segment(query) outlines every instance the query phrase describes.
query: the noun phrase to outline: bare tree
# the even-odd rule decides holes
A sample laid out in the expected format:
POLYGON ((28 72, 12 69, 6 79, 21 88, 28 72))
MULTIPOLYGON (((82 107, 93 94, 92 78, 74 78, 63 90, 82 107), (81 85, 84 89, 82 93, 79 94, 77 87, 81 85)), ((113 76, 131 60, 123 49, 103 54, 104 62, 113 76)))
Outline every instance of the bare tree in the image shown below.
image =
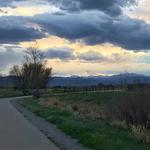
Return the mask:
POLYGON ((2 77, 3 76, 1 67, 0 69, 0 77, 2 77))
POLYGON ((23 65, 21 67, 15 66, 12 69, 10 73, 10 74, 15 76, 17 77, 17 81, 16 84, 18 82, 20 86, 23 90, 26 90, 31 89, 35 95, 39 95, 40 91, 40 89, 46 88, 47 87, 47 83, 49 79, 51 76, 52 68, 47 68, 46 65, 46 61, 43 54, 39 49, 37 43, 35 43, 35 44, 29 47, 25 52, 23 65))
POLYGON ((13 80, 14 88, 21 89, 23 88, 23 78, 22 74, 21 69, 19 66, 15 65, 15 67, 14 65, 10 72, 10 75, 13 76, 13 80))

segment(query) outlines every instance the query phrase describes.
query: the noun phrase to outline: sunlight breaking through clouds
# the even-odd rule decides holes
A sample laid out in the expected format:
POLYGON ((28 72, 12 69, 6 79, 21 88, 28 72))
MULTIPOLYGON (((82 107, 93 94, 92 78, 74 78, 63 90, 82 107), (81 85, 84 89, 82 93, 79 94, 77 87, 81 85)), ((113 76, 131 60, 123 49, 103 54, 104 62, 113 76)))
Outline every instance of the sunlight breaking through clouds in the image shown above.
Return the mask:
MULTIPOLYGON (((146 74, 150 73, 146 68, 150 63, 148 60, 150 57, 149 53, 150 47, 150 10, 150 2, 147 0, 124 0, 126 1, 118 0, 98 0, 94 1, 88 0, 74 0, 68 3, 68 0, 7 0, 0 0, 0 42, 1 46, 0 53, 0 67, 4 69, 4 66, 11 66, 11 62, 15 63, 15 57, 23 55, 23 50, 28 46, 30 42, 38 41, 39 47, 46 55, 49 63, 54 69, 57 74, 88 74, 88 72, 91 74, 113 74, 121 72, 127 67, 129 72, 140 72, 146 74), (6 44, 11 45, 10 47, 5 47, 6 44), (15 47, 19 45, 19 49, 15 47), (73 65, 74 70, 71 69, 73 65)), ((16 63, 21 63, 21 59, 16 59, 16 63)), ((4 72, 8 72, 10 70, 6 68, 4 72)))

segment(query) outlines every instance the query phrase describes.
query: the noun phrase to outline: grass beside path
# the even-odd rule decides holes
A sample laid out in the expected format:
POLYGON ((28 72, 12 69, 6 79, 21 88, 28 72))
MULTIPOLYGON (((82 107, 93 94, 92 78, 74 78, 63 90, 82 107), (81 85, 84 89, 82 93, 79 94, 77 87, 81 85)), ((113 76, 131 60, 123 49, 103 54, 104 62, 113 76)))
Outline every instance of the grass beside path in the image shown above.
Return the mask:
MULTIPOLYGON (((58 128, 67 134, 73 137, 74 138, 78 139, 78 141, 87 147, 88 147, 94 150, 148 150, 150 149, 150 145, 142 144, 137 143, 136 139, 128 130, 115 128, 113 127, 105 121, 103 120, 93 120, 85 118, 75 114, 70 111, 61 109, 62 108, 56 107, 49 107, 45 106, 40 103, 39 104, 39 100, 33 100, 31 97, 20 102, 20 104, 37 115, 44 118, 48 121, 55 124, 58 128)), ((72 97, 72 101, 77 100, 85 101, 84 96, 81 94, 77 95, 71 94, 72 95, 61 96, 61 99, 65 101, 69 101, 68 104, 71 100, 71 96, 72 97)), ((96 100, 96 94, 93 99, 95 99, 95 103, 101 103, 97 101, 96 100)), ((91 101, 93 96, 91 96, 90 98, 89 96, 89 101, 91 101)), ((104 98, 106 97, 102 95, 100 95, 104 98)), ((103 98, 104 102, 107 102, 104 100, 103 98)))
POLYGON ((109 92, 109 91, 107 92, 103 91, 105 92, 101 92, 97 91, 99 92, 87 92, 75 93, 71 93, 63 94, 63 95, 59 97, 62 101, 71 102, 79 103, 82 102, 84 103, 85 102, 96 104, 100 105, 103 104, 109 103, 117 100, 120 99, 120 98, 123 94, 125 92, 116 91, 118 92, 111 92, 113 91, 109 92))
POLYGON ((23 96, 23 94, 21 90, 7 89, 0 89, 0 98, 4 98, 11 97, 23 96))

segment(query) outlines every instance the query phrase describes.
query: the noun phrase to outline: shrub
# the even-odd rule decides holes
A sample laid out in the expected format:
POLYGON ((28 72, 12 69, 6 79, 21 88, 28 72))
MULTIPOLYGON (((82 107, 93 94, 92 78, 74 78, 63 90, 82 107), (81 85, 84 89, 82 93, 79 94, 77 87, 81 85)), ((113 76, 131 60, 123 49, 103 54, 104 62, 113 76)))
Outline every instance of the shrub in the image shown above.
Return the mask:
POLYGON ((137 126, 131 126, 131 129, 133 133, 138 141, 139 142, 145 143, 146 144, 150 144, 150 131, 145 128, 144 126, 139 125, 137 126))
POLYGON ((41 97, 41 92, 38 90, 34 90, 32 94, 33 94, 33 98, 36 98, 37 99, 41 97))
POLYGON ((114 104, 109 104, 107 107, 107 115, 110 119, 115 120, 121 121, 125 121, 128 126, 132 124, 133 125, 139 125, 146 126, 147 121, 148 122, 150 114, 150 100, 149 93, 147 92, 128 92, 120 100, 114 104))
POLYGON ((111 122, 111 125, 116 128, 123 129, 127 129, 128 127, 125 121, 119 121, 115 120, 111 122))

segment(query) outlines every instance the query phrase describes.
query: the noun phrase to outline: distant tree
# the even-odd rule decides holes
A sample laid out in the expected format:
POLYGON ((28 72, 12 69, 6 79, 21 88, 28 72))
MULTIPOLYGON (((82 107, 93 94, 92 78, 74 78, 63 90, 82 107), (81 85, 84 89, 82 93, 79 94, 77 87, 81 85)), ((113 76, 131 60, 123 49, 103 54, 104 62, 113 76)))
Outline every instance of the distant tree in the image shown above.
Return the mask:
POLYGON ((33 92, 34 90, 35 95, 39 95, 40 93, 40 89, 46 88, 47 86, 48 81, 51 76, 52 68, 47 68, 46 65, 46 61, 43 54, 39 49, 37 45, 38 44, 34 44, 34 45, 29 47, 25 52, 24 58, 24 62, 21 67, 17 66, 14 66, 10 72, 10 74, 16 77, 15 84, 18 88, 20 88, 24 91, 29 90, 27 89, 32 89, 33 92))
POLYGON ((13 80, 14 88, 17 89, 23 89, 23 80, 24 82, 23 77, 21 70, 22 69, 18 66, 16 65, 14 66, 13 66, 10 72, 10 75, 13 76, 13 80))
POLYGON ((0 70, 0 77, 2 77, 1 68, 0 70))

